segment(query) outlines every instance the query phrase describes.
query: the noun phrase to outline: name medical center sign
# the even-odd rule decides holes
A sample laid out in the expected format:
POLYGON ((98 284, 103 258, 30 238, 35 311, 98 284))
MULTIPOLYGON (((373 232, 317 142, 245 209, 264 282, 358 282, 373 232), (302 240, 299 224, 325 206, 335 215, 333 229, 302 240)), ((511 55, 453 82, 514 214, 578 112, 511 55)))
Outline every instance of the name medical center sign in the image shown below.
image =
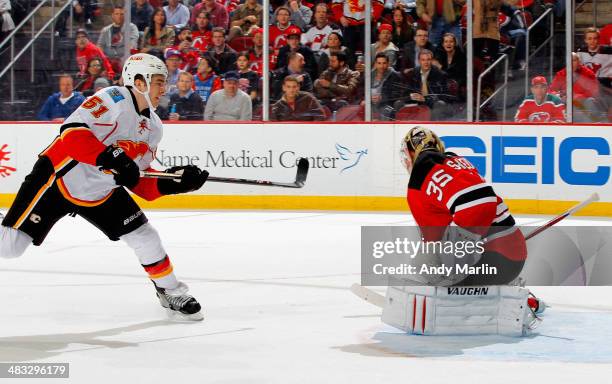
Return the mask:
MULTIPOLYGON (((295 175, 295 168, 298 157, 308 157, 311 167, 306 187, 296 190, 231 184, 209 183, 201 190, 188 196, 168 196, 145 206, 165 208, 252 208, 307 209, 406 210, 405 196, 408 177, 399 160, 399 144, 403 136, 415 124, 372 124, 240 123, 172 124, 165 124, 164 137, 157 151, 157 159, 151 166, 161 170, 174 165, 196 164, 216 176, 291 181, 295 175)), ((580 201, 593 192, 599 192, 602 202, 593 214, 612 215, 611 147, 612 131, 609 126, 458 124, 424 124, 435 130, 442 138, 448 150, 466 156, 504 198, 524 212, 536 213, 542 210, 542 202, 580 201)), ((0 205, 7 206, 35 161, 35 157, 52 141, 59 131, 59 124, 14 123, 0 125, 0 174, 0 201, 0 205)), ((557 209, 554 202, 548 209, 557 209)))

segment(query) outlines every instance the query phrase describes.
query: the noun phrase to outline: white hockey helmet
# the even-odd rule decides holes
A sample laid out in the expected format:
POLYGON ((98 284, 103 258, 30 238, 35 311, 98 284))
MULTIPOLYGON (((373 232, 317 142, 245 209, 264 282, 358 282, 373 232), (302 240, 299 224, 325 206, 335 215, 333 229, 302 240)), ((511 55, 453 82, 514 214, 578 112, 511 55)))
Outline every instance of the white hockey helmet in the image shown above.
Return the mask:
POLYGON ((411 172, 414 161, 423 150, 433 150, 439 152, 445 152, 444 144, 434 132, 428 128, 420 126, 415 126, 409 130, 405 137, 402 140, 400 150, 400 158, 402 163, 409 173, 411 172))
POLYGON ((125 62, 122 73, 123 81, 124 85, 134 87, 135 77, 140 74, 144 79, 148 87, 150 84, 153 75, 162 75, 167 78, 168 74, 166 66, 162 60, 152 55, 144 53, 139 53, 130 56, 125 62))

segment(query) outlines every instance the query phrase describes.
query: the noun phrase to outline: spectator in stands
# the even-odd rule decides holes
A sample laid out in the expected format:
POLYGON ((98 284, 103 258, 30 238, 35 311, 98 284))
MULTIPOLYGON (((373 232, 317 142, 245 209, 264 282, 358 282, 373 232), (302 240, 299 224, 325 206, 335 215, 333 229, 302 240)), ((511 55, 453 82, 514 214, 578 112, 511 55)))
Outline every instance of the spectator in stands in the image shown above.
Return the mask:
POLYGON ((212 31, 212 43, 207 52, 213 60, 213 67, 218 74, 224 74, 228 71, 234 71, 236 68, 236 62, 237 52, 226 43, 225 32, 223 28, 219 27, 215 27, 212 31))
POLYGON ((230 23, 231 27, 228 39, 230 41, 235 37, 252 35, 253 30, 263 26, 263 9, 257 0, 247 0, 242 4, 233 12, 230 23))
MULTIPOLYGON (((573 106, 575 107, 574 112, 573 121, 585 121, 600 120, 598 115, 601 111, 596 100, 599 95, 599 85, 595 75, 592 71, 581 63, 580 58, 576 53, 572 52, 572 65, 573 93, 572 98, 573 106)), ((566 68, 564 68, 555 75, 550 87, 550 93, 559 96, 563 102, 566 102, 566 68)))
POLYGON ((166 93, 171 94, 174 90, 176 86, 179 76, 181 72, 180 68, 182 64, 182 55, 180 51, 172 49, 166 51, 164 57, 168 72, 168 75, 166 83, 166 93))
POLYGON ((409 16, 405 12, 403 6, 397 6, 393 8, 392 15, 392 24, 393 30, 392 37, 392 41, 395 45, 397 47, 401 49, 409 42, 413 41, 415 32, 413 26, 410 22, 409 16))
POLYGON ((305 30, 310 23, 312 18, 313 12, 308 6, 302 4, 300 0, 287 0, 287 6, 291 13, 290 20, 292 24, 300 28, 302 31, 305 30))
POLYGON ((433 54, 430 50, 424 49, 419 52, 419 61, 420 65, 408 72, 406 85, 407 87, 407 102, 427 105, 432 111, 432 116, 433 120, 442 120, 448 117, 449 109, 447 104, 454 100, 448 92, 448 83, 446 74, 433 65, 433 54))
POLYGON ((79 107, 81 103, 85 101, 85 97, 79 92, 73 90, 73 80, 71 76, 67 74, 62 74, 59 78, 59 92, 52 94, 43 105, 38 115, 38 120, 51 121, 59 121, 61 122, 75 111, 79 107))
POLYGON ((123 57, 125 56, 126 42, 127 41, 128 52, 132 49, 138 49, 139 34, 137 26, 129 22, 129 35, 124 39, 123 26, 125 19, 125 12, 122 5, 114 5, 111 16, 112 23, 101 30, 98 40, 98 47, 100 47, 108 58, 116 73, 121 73, 123 65, 123 57))
POLYGON ((131 6, 131 22, 136 25, 139 31, 143 32, 149 24, 154 11, 153 7, 151 5, 148 0, 135 0, 131 6))
POLYGON ((239 76, 236 71, 230 71, 225 74, 223 82, 223 89, 213 92, 206 105, 205 112, 205 120, 240 121, 250 121, 252 118, 252 105, 251 98, 247 94, 238 88, 239 76))
POLYGON ((426 49, 431 51, 435 48, 433 46, 429 41, 429 32, 423 27, 419 26, 416 30, 414 40, 406 44, 403 48, 401 57, 402 57, 399 68, 404 72, 407 70, 412 69, 419 65, 419 54, 421 50, 426 49))
POLYGON ((291 10, 285 6, 280 6, 275 11, 274 16, 275 23, 269 27, 269 43, 273 52, 273 59, 270 64, 276 66, 277 59, 280 49, 287 44, 287 37, 286 33, 291 25, 290 19, 291 15, 291 10))
POLYGON ((212 26, 210 22, 210 18, 209 14, 205 11, 201 11, 196 15, 195 22, 192 28, 193 47, 202 53, 207 51, 208 47, 212 44, 212 26))
POLYGON ((371 72, 371 98, 373 111, 379 113, 383 120, 392 120, 395 116, 394 104, 399 100, 402 95, 403 87, 400 75, 390 66, 388 56, 384 53, 378 53, 375 58, 374 68, 371 72))
MULTIPOLYGON (((263 28, 259 28, 252 31, 253 39, 253 46, 248 50, 249 56, 250 68, 254 71, 260 76, 262 76, 263 68, 263 28)), ((275 64, 272 59, 274 53, 270 53, 270 70, 274 70, 275 64)))
POLYGON ((460 89, 462 89, 466 86, 467 64, 467 58, 458 45, 455 34, 450 33, 446 33, 443 37, 441 45, 436 50, 434 57, 434 64, 448 75, 448 78, 456 81, 460 89))
POLYGON ((210 63, 210 57, 205 54, 200 60, 197 67, 197 71, 194 77, 194 88, 201 98, 204 105, 212 93, 222 88, 221 78, 215 73, 210 63))
MULTIPOLYGON (((331 8, 334 18, 342 26, 342 34, 345 40, 345 45, 353 51, 363 51, 363 45, 365 33, 365 0, 332 0, 331 4, 331 8)), ((378 20, 382 13, 384 5, 383 0, 370 0, 372 5, 372 14, 371 18, 374 22, 378 20)))
POLYGON ((170 26, 166 25, 166 16, 164 10, 161 8, 156 8, 151 18, 149 26, 145 29, 143 37, 143 46, 140 52, 151 54, 160 57, 164 57, 165 50, 174 44, 175 36, 174 28, 170 26))
POLYGON ((170 50, 175 50, 180 51, 181 55, 181 64, 179 68, 184 71, 188 71, 190 72, 196 67, 198 62, 200 58, 200 51, 192 47, 193 43, 191 28, 187 27, 184 27, 178 30, 177 40, 177 44, 171 47, 170 46, 170 50))
POLYGON ((612 46, 603 46, 599 44, 599 30, 596 28, 588 28, 584 34, 584 41, 585 45, 578 50, 578 54, 583 64, 593 71, 600 82, 602 84, 607 87, 612 87, 612 46))
POLYGON ((309 92, 300 91, 300 81, 294 76, 288 76, 284 78, 282 87, 283 93, 282 98, 271 106, 270 120, 275 121, 322 121, 326 118, 322 107, 315 97, 309 92))
POLYGON ((499 21, 500 35, 506 37, 514 48, 511 53, 510 62, 513 69, 517 69, 523 72, 526 68, 526 36, 527 32, 525 22, 525 16, 522 10, 516 8, 504 3, 501 8, 501 12, 499 15, 499 21))
POLYGON ((94 81, 93 88, 91 91, 84 92, 83 94, 86 98, 94 94, 100 90, 107 87, 111 86, 111 84, 109 80, 104 77, 99 77, 94 81))
POLYGON ((329 68, 321 74, 314 84, 315 95, 323 105, 327 106, 332 111, 336 111, 342 107, 351 103, 356 95, 360 80, 360 73, 352 70, 346 65, 346 55, 341 52, 335 52, 330 55, 329 68))
POLYGON ((371 45, 371 51, 373 56, 372 61, 372 66, 375 60, 374 58, 377 53, 384 52, 389 57, 389 61, 391 66, 395 66, 396 62, 398 58, 399 51, 398 47, 393 44, 391 40, 392 38, 393 27, 389 24, 384 23, 379 26, 378 31, 378 41, 371 45))
POLYGON ((238 73, 240 77, 239 84, 239 88, 250 96, 254 106, 258 96, 259 78, 260 78, 256 72, 250 69, 249 60, 249 53, 245 51, 238 54, 236 63, 238 69, 238 73))
POLYGON ((15 25, 11 15, 11 2, 8 0, 0 0, 0 42, 4 40, 5 35, 8 35, 15 27, 15 25))
POLYGON ((356 63, 354 54, 350 49, 343 45, 343 39, 341 33, 337 31, 329 33, 327 43, 327 48, 321 49, 321 56, 319 60, 319 67, 321 72, 327 69, 329 64, 329 58, 333 52, 340 52, 344 53, 347 58, 347 65, 352 69, 356 69, 355 66, 356 63))
POLYGON ((88 65, 91 59, 96 58, 101 59, 105 70, 106 70, 106 75, 110 80, 114 80, 115 73, 110 62, 102 50, 90 41, 86 29, 81 28, 76 31, 76 60, 79 70, 79 75, 83 76, 86 75, 86 70, 88 69, 88 65))
POLYGON ((278 100, 282 95, 282 88, 286 77, 290 75, 296 78, 300 85, 300 90, 311 93, 313 92, 313 84, 312 79, 308 73, 304 69, 305 64, 303 56, 297 52, 293 52, 289 54, 288 65, 273 72, 271 83, 272 88, 271 97, 272 100, 278 100))
POLYGON ((561 123, 566 121, 565 114, 565 107, 560 98, 552 94, 548 93, 548 84, 546 78, 542 76, 536 76, 531 81, 531 88, 532 94, 528 96, 520 105, 515 116, 515 122, 550 122, 561 123))
POLYGON ((216 2, 216 0, 201 0, 203 1, 195 5, 193 9, 191 22, 194 23, 195 22, 195 18, 200 11, 206 11, 209 15, 210 23, 213 28, 220 27, 224 29, 224 31, 228 29, 229 15, 227 9, 222 5, 216 2))
POLYGON ((312 80, 318 77, 318 65, 314 55, 311 49, 301 44, 300 40, 302 31, 297 26, 290 26, 287 31, 287 45, 283 47, 279 50, 277 65, 280 68, 285 67, 287 64, 288 55, 293 52, 298 52, 303 56, 305 63, 304 69, 310 76, 312 80))
POLYGON ((181 72, 178 79, 176 91, 170 94, 170 100, 167 108, 160 108, 160 111, 159 115, 161 119, 166 120, 178 121, 179 120, 202 120, 203 116, 204 108, 202 100, 197 92, 192 89, 193 81, 193 76, 187 72, 181 72))
POLYGON ((94 57, 88 61, 87 66, 87 72, 79 83, 75 86, 75 90, 82 92, 86 96, 93 94, 94 85, 95 81, 99 78, 104 77, 104 73, 103 62, 100 58, 94 57))
POLYGON ((502 5, 502 0, 474 0, 473 33, 473 49, 474 55, 480 58, 486 63, 490 64, 497 59, 499 53, 500 31, 498 16, 502 5))
POLYGON ((168 5, 163 7, 166 16, 167 24, 172 27, 178 29, 188 25, 190 16, 190 12, 188 7, 180 3, 179 4, 179 0, 168 0, 168 5))
POLYGON ((301 43, 311 49, 315 54, 327 47, 327 40, 330 33, 335 31, 336 32, 341 33, 338 26, 330 24, 328 17, 329 10, 326 3, 316 3, 314 10, 314 25, 301 35, 301 43))
MULTIPOLYGON (((91 28, 96 15, 99 14, 98 2, 94 0, 73 0, 72 3, 73 19, 77 21, 80 24, 85 24, 86 28, 91 28)), ((58 18, 55 28, 56 28, 56 36, 65 36, 67 18, 68 20, 70 13, 70 9, 65 9, 58 18)))
POLYGON ((430 40, 432 44, 436 46, 440 44, 444 33, 452 33, 457 39, 457 41, 461 41, 461 29, 460 24, 461 10, 466 1, 464 0, 416 0, 418 17, 430 26, 430 40))

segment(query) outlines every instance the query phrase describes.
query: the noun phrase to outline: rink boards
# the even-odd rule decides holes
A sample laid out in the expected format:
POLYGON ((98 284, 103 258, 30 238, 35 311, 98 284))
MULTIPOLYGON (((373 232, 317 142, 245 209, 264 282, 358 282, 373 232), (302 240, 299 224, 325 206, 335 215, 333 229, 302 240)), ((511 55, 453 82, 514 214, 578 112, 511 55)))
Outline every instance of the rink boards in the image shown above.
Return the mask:
MULTIPOLYGON (((300 156, 309 158, 311 167, 306 186, 301 189, 272 188, 229 184, 208 183, 201 191, 187 195, 165 197, 154 202, 141 202, 148 208, 181 209, 275 209, 396 211, 407 210, 405 199, 408 176, 399 159, 399 142, 413 124, 271 123, 208 123, 167 124, 153 167, 160 170, 175 165, 194 164, 207 169, 211 175, 281 181, 292 181, 295 176, 295 163, 300 156)), ((517 213, 554 213, 597 191, 602 200, 581 211, 586 215, 612 216, 611 157, 612 131, 609 126, 565 125, 465 124, 427 124, 441 136, 449 150, 465 156, 471 161, 517 213)), ((21 182, 31 169, 36 157, 59 133, 59 124, 41 123, 2 123, 0 130, 0 207, 9 205, 21 182)))

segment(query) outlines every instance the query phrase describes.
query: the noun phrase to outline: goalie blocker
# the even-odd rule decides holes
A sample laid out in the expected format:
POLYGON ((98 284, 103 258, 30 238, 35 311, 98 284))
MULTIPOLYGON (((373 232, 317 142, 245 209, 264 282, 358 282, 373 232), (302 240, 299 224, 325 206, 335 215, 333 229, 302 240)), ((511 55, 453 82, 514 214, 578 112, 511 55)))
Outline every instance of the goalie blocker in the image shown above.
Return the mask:
POLYGON ((528 305, 529 290, 519 286, 462 286, 444 287, 422 286, 389 286, 383 304, 382 322, 411 334, 430 335, 478 335, 495 334, 507 336, 525 336, 536 327, 538 319, 528 305))

